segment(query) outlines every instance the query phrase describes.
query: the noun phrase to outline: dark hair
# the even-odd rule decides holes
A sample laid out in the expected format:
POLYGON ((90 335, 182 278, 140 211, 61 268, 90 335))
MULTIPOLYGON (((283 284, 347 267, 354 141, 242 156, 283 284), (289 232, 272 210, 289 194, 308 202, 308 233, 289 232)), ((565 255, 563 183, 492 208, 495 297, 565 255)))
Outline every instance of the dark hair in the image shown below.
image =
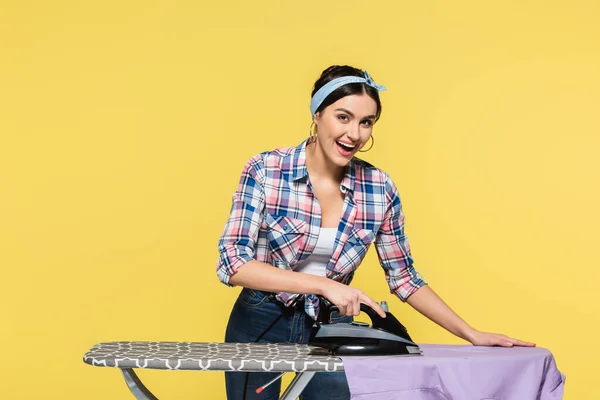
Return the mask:
MULTIPOLYGON (((346 96, 365 93, 375 101, 377 108, 375 122, 379 119, 382 108, 378 90, 365 83, 351 83, 338 88, 329 94, 320 105, 315 112, 320 112, 325 108, 346 96)), ((335 65, 329 67, 323 71, 321 75, 315 83, 311 97, 323 86, 331 80, 344 76, 355 76, 364 77, 364 71, 360 69, 345 65, 335 65)))

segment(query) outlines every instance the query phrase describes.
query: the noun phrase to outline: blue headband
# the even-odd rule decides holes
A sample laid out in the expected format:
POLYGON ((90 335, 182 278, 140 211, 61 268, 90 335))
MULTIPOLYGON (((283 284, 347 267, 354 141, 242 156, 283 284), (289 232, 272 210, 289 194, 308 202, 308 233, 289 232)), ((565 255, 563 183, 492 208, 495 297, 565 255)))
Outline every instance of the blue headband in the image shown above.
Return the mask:
POLYGON ((313 117, 316 111, 329 94, 341 86, 352 83, 365 83, 373 87, 379 91, 385 91, 386 89, 384 86, 376 84, 366 70, 364 73, 364 77, 352 76, 346 76, 337 78, 329 82, 320 88, 315 94, 311 100, 310 108, 311 110, 311 114, 313 117))

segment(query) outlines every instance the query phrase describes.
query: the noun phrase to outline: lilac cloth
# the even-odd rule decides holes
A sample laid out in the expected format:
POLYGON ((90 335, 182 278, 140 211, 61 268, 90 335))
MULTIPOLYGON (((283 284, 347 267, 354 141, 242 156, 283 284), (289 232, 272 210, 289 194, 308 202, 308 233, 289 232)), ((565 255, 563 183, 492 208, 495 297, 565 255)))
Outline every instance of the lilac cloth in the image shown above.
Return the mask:
POLYGON ((518 347, 508 348, 465 345, 424 345, 419 345, 423 351, 423 356, 408 357, 398 356, 341 356, 348 381, 352 399, 361 400, 527 400, 557 400, 563 398, 565 377, 557 368, 554 358, 549 350, 538 347, 518 347))

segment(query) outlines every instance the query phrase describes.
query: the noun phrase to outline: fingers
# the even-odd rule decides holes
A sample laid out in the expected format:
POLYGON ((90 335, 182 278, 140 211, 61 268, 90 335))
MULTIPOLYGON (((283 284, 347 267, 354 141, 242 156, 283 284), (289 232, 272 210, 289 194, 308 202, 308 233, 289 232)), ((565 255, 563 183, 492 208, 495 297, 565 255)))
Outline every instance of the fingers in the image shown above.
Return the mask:
POLYGON ((340 283, 335 284, 337 285, 331 287, 331 291, 327 293, 325 297, 331 302, 336 305, 338 310, 341 315, 350 316, 356 316, 360 315, 360 309, 361 303, 366 304, 376 312, 383 318, 385 318, 386 314, 378 303, 374 301, 361 291, 340 283))
POLYGON ((494 344, 505 347, 521 346, 528 347, 534 347, 535 345, 536 344, 524 341, 523 341, 516 339, 503 335, 496 335, 495 342, 494 344))
POLYGON ((533 347, 537 346, 533 343, 519 340, 510 338, 509 340, 512 344, 512 345, 528 347, 533 347))
POLYGON ((379 304, 364 294, 361 299, 361 302, 369 306, 375 311, 383 318, 386 318, 386 314, 379 304))
POLYGON ((343 312, 340 308, 340 313, 346 316, 354 316, 359 315, 360 304, 358 300, 358 295, 354 292, 349 295, 345 302, 343 312), (357 310, 358 307, 358 312, 357 310))
POLYGON ((519 346, 532 347, 537 346, 533 343, 523 341, 509 337, 505 335, 501 334, 490 333, 477 331, 477 333, 472 342, 475 345, 493 346, 510 347, 519 346))
POLYGON ((341 315, 348 316, 352 316, 359 315, 360 309, 360 304, 358 300, 358 296, 356 293, 352 293, 344 299, 338 304, 337 303, 338 310, 341 315), (356 310, 358 305, 358 312, 356 310))
POLYGON ((355 300, 354 302, 353 300, 352 309, 353 313, 351 314, 354 316, 358 316, 360 313, 360 302, 358 296, 357 296, 355 300))
POLYGON ((513 345, 509 337, 499 334, 488 334, 489 336, 489 340, 491 343, 491 345, 506 347, 512 347, 513 345))
POLYGON ((536 344, 524 341, 523 341, 516 339, 503 335, 498 335, 502 342, 504 342, 502 345, 506 347, 519 346, 530 347, 534 347, 535 345, 536 344))

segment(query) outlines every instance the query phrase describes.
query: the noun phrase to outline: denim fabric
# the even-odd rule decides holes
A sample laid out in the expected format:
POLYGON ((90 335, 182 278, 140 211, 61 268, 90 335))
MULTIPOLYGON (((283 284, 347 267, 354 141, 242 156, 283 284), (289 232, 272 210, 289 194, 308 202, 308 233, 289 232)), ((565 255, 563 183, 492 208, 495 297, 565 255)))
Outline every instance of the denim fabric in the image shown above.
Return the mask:
MULTIPOLYGON (((245 343, 254 342, 269 325, 282 313, 284 314, 279 320, 261 339, 260 343, 307 343, 314 321, 305 313, 303 304, 299 304, 295 307, 286 307, 281 303, 274 299, 270 293, 244 288, 234 304, 227 327, 225 338, 225 342, 245 343)), ((327 399, 344 400, 350 400, 350 395, 347 380, 344 372, 331 373, 319 372, 312 379, 300 397, 301 400, 323 400, 327 399)), ((248 374, 248 382, 245 400, 274 400, 279 399, 281 388, 281 379, 272 384, 260 394, 256 394, 254 390, 277 376, 277 373, 258 373, 252 372, 248 374)), ((243 395, 246 373, 240 372, 225 372, 227 400, 244 400, 243 395)), ((352 317, 346 317, 334 312, 332 316, 334 321, 351 321, 352 317)))

